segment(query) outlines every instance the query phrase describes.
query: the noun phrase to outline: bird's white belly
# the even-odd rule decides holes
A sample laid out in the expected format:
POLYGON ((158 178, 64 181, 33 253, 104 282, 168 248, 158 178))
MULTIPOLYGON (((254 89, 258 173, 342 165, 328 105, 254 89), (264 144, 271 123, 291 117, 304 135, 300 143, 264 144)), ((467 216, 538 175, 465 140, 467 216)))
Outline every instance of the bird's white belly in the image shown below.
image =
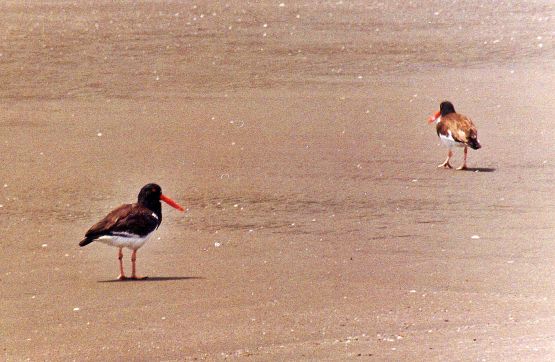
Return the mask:
POLYGON ((448 135, 447 136, 440 134, 439 133, 439 137, 442 143, 443 144, 448 147, 450 148, 455 147, 463 147, 465 146, 463 143, 455 141, 450 131, 448 131, 448 135))
POLYGON ((125 247, 133 250, 137 250, 145 244, 151 234, 142 237, 135 234, 121 232, 116 235, 108 235, 102 236, 95 240, 106 244, 117 247, 125 247))

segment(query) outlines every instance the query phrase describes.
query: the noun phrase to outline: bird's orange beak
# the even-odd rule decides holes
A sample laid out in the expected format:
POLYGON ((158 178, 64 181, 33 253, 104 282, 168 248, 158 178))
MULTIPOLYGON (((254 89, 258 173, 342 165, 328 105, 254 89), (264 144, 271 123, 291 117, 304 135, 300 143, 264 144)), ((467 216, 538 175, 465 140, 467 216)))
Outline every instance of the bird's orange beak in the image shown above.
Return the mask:
POLYGON ((181 206, 176 202, 170 198, 162 194, 160 196, 160 200, 164 201, 166 203, 176 209, 181 210, 179 211, 184 211, 184 208, 181 206))
POLYGON ((430 124, 432 123, 440 116, 441 112, 439 111, 438 110, 435 114, 431 115, 428 119, 428 123, 430 124))

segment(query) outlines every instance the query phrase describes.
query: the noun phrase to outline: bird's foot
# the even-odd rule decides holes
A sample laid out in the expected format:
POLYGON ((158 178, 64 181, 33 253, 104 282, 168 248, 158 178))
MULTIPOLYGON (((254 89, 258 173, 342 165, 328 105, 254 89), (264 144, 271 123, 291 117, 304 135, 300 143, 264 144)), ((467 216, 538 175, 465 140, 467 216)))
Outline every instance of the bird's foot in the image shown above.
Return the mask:
POLYGON ((123 281, 123 280, 127 280, 128 279, 125 275, 121 274, 120 274, 117 279, 123 281))
POLYGON ((449 162, 445 162, 437 166, 439 168, 451 169, 453 168, 450 164, 449 162))
POLYGON ((130 279, 135 280, 143 280, 148 278, 148 276, 144 276, 132 275, 130 279))
POLYGON ((466 164, 463 164, 463 165, 457 168, 456 170, 466 170, 468 169, 466 164))

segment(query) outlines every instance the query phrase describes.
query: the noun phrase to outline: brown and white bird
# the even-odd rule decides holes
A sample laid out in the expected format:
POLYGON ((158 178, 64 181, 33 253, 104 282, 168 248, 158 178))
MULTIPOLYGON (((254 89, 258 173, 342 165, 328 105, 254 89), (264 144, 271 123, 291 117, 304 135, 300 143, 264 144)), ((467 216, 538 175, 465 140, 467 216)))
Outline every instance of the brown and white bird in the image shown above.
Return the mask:
POLYGON ((464 147, 464 163, 456 170, 463 170, 467 169, 467 159, 468 147, 476 150, 482 148, 478 139, 477 130, 470 118, 455 112, 453 104, 449 101, 445 101, 440 104, 440 110, 431 116, 428 120, 430 124, 435 122, 437 133, 442 143, 449 148, 447 159, 437 167, 452 168, 449 162, 453 154, 452 147, 464 147))
POLYGON ((154 230, 156 230, 162 221, 162 213, 160 200, 181 211, 185 211, 182 207, 170 198, 162 194, 161 186, 151 183, 146 185, 140 190, 137 203, 122 205, 112 211, 105 217, 93 226, 87 231, 83 240, 79 242, 79 246, 83 247, 95 241, 98 241, 119 248, 118 255, 120 271, 119 280, 123 280, 127 279, 123 269, 123 254, 122 249, 126 247, 132 250, 132 272, 131 279, 144 279, 143 277, 139 277, 136 272, 136 258, 137 250, 142 247, 154 230))

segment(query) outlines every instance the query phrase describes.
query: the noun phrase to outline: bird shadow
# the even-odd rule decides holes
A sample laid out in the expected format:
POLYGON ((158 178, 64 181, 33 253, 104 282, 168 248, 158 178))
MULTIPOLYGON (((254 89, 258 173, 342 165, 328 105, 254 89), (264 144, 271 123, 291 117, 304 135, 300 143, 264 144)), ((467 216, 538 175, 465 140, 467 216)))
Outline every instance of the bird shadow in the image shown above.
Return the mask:
POLYGON ((102 283, 125 282, 152 282, 167 281, 190 280, 197 280, 206 279, 203 277, 187 276, 183 277, 179 276, 166 276, 168 277, 160 276, 158 277, 156 276, 152 277, 147 277, 143 279, 127 279, 121 280, 117 279, 103 280, 98 281, 98 283, 102 283))
POLYGON ((496 168, 486 167, 469 167, 462 171, 473 172, 483 172, 488 173, 497 171, 496 170, 496 168))

